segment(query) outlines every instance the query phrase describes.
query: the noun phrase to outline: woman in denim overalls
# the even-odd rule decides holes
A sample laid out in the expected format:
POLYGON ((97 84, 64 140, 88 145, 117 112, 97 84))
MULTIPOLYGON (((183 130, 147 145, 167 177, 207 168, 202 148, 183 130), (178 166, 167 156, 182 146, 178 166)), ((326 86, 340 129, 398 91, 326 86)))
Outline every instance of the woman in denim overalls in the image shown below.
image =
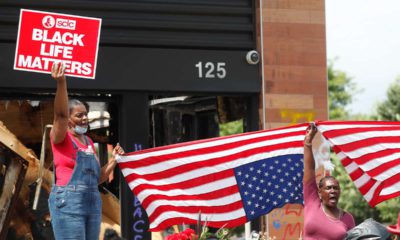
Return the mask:
MULTIPOLYGON (((95 240, 99 238, 101 218, 101 201, 100 194, 98 190, 98 184, 106 180, 116 165, 116 161, 113 158, 108 164, 101 168, 95 153, 93 144, 89 138, 85 135, 88 125, 87 110, 84 104, 77 100, 71 101, 68 105, 68 97, 66 79, 64 74, 65 66, 54 63, 52 70, 52 76, 57 82, 57 89, 54 104, 54 118, 53 127, 50 133, 54 160, 54 167, 55 183, 50 194, 49 201, 49 206, 53 231, 56 239, 82 239, 95 240)), ((118 144, 113 151, 113 155, 118 154, 124 154, 123 150, 118 144)))

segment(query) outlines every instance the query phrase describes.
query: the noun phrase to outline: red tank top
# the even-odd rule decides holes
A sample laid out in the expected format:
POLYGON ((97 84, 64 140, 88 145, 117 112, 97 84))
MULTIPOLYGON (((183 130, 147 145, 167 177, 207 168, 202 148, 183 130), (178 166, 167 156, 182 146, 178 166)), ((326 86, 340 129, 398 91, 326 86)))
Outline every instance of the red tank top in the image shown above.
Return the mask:
POLYGON ((56 186, 63 186, 67 185, 72 175, 75 165, 75 160, 77 151, 91 152, 95 154, 93 141, 88 137, 89 143, 88 145, 84 144, 81 144, 79 140, 74 137, 71 133, 67 131, 67 134, 63 141, 55 145, 53 141, 50 137, 53 155, 53 160, 56 171, 56 186), (77 148, 74 147, 72 140, 76 143, 77 148))

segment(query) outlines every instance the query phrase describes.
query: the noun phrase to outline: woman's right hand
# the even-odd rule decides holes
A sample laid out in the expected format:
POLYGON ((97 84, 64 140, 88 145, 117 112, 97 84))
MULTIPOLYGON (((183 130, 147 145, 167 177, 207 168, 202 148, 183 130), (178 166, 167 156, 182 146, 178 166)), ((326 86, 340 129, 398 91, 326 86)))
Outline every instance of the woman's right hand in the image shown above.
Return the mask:
POLYGON ((305 137, 304 142, 307 145, 311 145, 314 137, 317 132, 317 129, 314 122, 311 122, 309 127, 307 128, 305 137))
POLYGON ((65 65, 61 62, 62 63, 54 62, 52 67, 51 74, 52 78, 53 78, 58 81, 61 80, 65 81, 65 65))

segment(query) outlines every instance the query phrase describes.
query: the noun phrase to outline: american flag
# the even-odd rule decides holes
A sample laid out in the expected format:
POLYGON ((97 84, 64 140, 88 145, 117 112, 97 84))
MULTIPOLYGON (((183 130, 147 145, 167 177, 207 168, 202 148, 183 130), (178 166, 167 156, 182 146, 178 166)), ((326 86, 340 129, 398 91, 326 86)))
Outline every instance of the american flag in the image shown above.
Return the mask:
POLYGON ((207 221, 207 226, 214 227, 233 227, 241 225, 288 203, 303 203, 302 187, 303 167, 303 143, 305 131, 309 124, 300 124, 294 126, 254 132, 177 144, 154 148, 126 154, 118 160, 120 168, 128 184, 146 211, 149 218, 151 231, 158 231, 175 224, 195 224, 201 211, 202 221, 207 221))
POLYGON ((315 123, 318 129, 329 142, 356 186, 367 201, 372 207, 381 202, 392 198, 400 196, 400 122, 359 121, 337 122, 326 122, 322 121, 315 123))

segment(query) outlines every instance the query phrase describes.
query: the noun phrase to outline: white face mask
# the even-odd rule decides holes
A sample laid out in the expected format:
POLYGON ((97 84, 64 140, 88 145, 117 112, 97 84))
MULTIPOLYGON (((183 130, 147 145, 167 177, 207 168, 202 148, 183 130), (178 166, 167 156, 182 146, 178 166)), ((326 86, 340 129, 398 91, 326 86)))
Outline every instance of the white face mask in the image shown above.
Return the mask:
POLYGON ((75 133, 76 133, 80 135, 82 135, 86 133, 87 131, 87 127, 82 127, 78 125, 76 125, 74 129, 75 133))

